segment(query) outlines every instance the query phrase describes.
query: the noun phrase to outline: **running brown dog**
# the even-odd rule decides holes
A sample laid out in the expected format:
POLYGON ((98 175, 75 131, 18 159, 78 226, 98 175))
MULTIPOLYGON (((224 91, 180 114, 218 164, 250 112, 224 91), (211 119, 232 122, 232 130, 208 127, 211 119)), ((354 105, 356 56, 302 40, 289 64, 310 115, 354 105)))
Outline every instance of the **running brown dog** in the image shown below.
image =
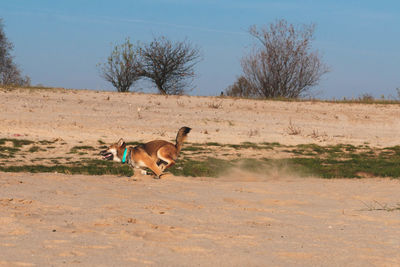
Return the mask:
POLYGON ((155 173, 157 179, 163 175, 163 171, 175 164, 181 149, 184 141, 191 130, 189 127, 183 127, 179 129, 176 138, 176 144, 163 140, 154 140, 147 143, 141 144, 134 147, 132 146, 127 146, 122 138, 116 143, 111 145, 107 149, 100 152, 104 159, 128 164, 134 168, 140 168, 147 167, 155 173))

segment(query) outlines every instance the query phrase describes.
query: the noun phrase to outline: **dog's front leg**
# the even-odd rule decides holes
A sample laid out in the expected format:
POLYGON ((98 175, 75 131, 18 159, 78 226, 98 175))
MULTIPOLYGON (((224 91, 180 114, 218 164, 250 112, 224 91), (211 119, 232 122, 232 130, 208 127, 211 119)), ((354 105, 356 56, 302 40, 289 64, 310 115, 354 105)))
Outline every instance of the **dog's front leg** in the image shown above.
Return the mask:
POLYGON ((143 169, 139 166, 130 165, 130 166, 132 169, 134 174, 132 175, 135 177, 136 177, 140 174, 141 175, 147 175, 147 171, 143 169))

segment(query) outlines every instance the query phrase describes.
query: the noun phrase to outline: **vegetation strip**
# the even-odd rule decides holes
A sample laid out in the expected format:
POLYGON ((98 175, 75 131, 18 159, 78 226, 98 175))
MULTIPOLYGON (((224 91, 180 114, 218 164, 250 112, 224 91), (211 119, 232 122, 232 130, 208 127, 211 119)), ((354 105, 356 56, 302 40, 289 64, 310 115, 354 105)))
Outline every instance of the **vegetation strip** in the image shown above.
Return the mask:
MULTIPOLYGON (((267 175, 272 171, 280 170, 289 173, 301 176, 310 176, 326 178, 340 178, 389 177, 396 178, 400 177, 400 146, 381 148, 372 148, 365 144, 357 146, 346 144, 323 146, 315 144, 304 144, 293 146, 284 145, 277 143, 257 143, 245 142, 241 144, 222 144, 213 142, 204 144, 194 143, 189 143, 182 149, 182 153, 176 165, 168 170, 175 175, 198 177, 219 177, 227 174, 235 168, 245 171, 267 175), (282 153, 283 158, 269 158, 265 155, 270 151, 282 153), (240 158, 245 151, 253 151, 257 156, 240 158), (213 157, 219 150, 221 156, 213 157)), ((133 175, 133 170, 126 165, 100 160, 97 152, 105 148, 104 142, 98 142, 98 146, 75 146, 68 148, 63 140, 46 141, 48 140, 37 141, 3 138, 0 142, 0 171, 7 172, 53 172, 71 174, 103 175, 108 174, 129 176, 133 175), (49 153, 48 150, 54 151, 57 146, 62 156, 49 153), (32 155, 30 161, 25 158, 32 155)), ((140 142, 128 142, 134 146, 140 142)))

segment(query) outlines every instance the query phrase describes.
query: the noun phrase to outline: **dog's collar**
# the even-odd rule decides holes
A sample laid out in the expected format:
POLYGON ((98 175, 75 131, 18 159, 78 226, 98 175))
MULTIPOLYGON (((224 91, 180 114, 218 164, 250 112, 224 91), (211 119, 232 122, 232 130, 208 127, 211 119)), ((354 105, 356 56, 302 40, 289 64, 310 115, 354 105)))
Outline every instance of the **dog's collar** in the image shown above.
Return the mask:
POLYGON ((122 162, 123 163, 125 163, 126 159, 126 155, 127 155, 128 148, 126 148, 123 155, 122 162))

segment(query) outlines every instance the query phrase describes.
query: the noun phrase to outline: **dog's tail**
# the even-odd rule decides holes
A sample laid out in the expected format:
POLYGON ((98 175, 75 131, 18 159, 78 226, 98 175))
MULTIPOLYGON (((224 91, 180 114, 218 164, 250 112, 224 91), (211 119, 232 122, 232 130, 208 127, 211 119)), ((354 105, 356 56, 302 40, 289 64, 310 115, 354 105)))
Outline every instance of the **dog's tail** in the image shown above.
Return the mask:
POLYGON ((180 128, 177 134, 176 139, 176 145, 175 145, 177 149, 177 153, 179 153, 186 138, 188 133, 191 131, 191 128, 187 127, 184 127, 180 128))

